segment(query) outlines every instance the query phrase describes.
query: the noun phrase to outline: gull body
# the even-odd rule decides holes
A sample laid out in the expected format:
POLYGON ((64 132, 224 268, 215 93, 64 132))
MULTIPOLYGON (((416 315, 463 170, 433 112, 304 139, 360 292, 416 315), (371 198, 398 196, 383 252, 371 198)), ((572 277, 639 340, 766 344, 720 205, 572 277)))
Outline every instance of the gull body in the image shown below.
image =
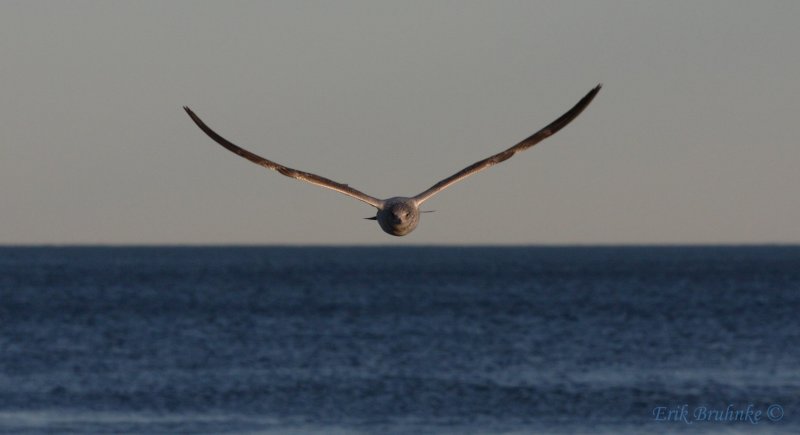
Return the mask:
POLYGON ((385 200, 383 208, 379 209, 377 213, 376 218, 382 230, 387 233, 396 236, 403 236, 410 233, 415 229, 419 222, 420 212, 417 203, 413 198, 401 197, 395 197, 385 200))
POLYGON ((413 197, 394 197, 386 199, 379 199, 366 194, 349 186, 312 173, 296 170, 259 156, 236 145, 221 136, 209 127, 188 107, 183 108, 199 128, 215 141, 230 151, 268 169, 274 170, 286 176, 337 191, 371 205, 377 209, 376 215, 367 219, 376 220, 384 232, 394 236, 404 236, 413 231, 418 225, 421 213, 419 207, 426 201, 451 185, 487 168, 511 158, 516 153, 527 149, 557 132, 578 116, 589 104, 600 90, 602 85, 597 85, 568 111, 545 127, 512 147, 477 162, 442 180, 423 192, 413 197))

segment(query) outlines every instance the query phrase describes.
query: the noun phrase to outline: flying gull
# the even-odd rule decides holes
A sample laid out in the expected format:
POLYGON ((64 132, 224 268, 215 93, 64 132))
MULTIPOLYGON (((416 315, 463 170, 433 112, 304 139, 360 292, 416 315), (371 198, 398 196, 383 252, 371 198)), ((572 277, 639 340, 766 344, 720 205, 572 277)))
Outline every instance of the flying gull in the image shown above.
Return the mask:
POLYGON ((236 154, 268 169, 274 170, 286 176, 340 192, 377 208, 377 215, 366 219, 377 220, 383 231, 394 236, 405 236, 415 229, 419 221, 420 212, 419 207, 426 201, 451 185, 487 168, 511 158, 514 154, 527 149, 559 131, 573 120, 586 108, 601 89, 599 84, 587 94, 572 108, 556 120, 534 134, 508 149, 477 162, 442 180, 423 192, 413 197, 394 197, 386 199, 379 199, 366 194, 349 186, 318 175, 290 168, 257 155, 238 146, 225 139, 210 128, 190 109, 184 105, 184 109, 201 130, 222 146, 236 154))

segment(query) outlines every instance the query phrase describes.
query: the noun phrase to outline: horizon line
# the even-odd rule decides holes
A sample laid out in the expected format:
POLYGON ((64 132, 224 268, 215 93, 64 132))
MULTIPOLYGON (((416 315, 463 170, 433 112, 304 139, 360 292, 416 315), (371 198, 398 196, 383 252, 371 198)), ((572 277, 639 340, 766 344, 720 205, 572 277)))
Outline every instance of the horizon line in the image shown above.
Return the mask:
POLYGON ((628 242, 614 243, 607 243, 531 243, 527 244, 491 243, 458 244, 450 243, 410 244, 399 245, 393 244, 349 244, 311 243, 162 243, 54 243, 0 243, 0 249, 17 248, 403 248, 551 248, 649 248, 694 247, 699 248, 722 247, 800 247, 800 242, 674 242, 632 243, 628 242))

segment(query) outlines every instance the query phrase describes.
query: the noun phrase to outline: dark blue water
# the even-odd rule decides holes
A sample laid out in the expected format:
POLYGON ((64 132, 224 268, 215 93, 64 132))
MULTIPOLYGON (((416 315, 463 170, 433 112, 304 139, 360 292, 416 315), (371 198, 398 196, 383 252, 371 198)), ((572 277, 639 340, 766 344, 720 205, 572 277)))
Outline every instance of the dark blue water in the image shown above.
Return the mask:
POLYGON ((0 433, 569 433, 800 433, 800 247, 337 248, 235 247, 183 248, 0 248, 0 433))

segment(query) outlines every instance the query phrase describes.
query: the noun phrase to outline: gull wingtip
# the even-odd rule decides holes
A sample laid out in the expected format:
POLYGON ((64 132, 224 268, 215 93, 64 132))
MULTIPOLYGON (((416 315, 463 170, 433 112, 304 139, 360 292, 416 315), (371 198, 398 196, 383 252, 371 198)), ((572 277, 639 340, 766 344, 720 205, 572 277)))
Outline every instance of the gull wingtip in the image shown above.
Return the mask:
POLYGON ((575 108, 581 108, 578 110, 582 111, 595 97, 601 89, 603 85, 602 83, 598 83, 595 87, 588 92, 576 105, 575 108))
POLYGON ((189 117, 199 126, 204 129, 205 124, 200 119, 188 106, 183 106, 183 108, 189 117))

